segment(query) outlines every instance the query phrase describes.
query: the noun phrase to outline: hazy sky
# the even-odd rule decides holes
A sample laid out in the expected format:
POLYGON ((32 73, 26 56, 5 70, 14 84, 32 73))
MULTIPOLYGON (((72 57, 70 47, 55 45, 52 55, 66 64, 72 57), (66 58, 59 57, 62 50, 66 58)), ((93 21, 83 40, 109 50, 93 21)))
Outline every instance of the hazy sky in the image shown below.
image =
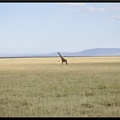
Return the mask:
POLYGON ((81 51, 86 49, 97 48, 120 48, 120 3, 112 3, 114 2, 108 3, 92 3, 94 2, 89 3, 85 2, 86 3, 61 3, 52 3, 54 2, 48 3, 28 3, 14 3, 0 3, 0 53, 49 53, 58 51, 63 52, 76 52, 81 51))

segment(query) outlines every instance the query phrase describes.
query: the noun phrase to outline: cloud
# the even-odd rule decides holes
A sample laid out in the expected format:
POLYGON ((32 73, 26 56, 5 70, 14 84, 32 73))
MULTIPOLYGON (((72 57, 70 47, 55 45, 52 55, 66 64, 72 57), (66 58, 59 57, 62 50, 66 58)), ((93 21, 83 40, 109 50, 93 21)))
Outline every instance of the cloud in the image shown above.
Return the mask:
POLYGON ((119 3, 115 4, 117 3, 104 3, 96 4, 81 2, 76 3, 78 2, 73 3, 75 2, 70 2, 68 3, 59 3, 59 4, 68 6, 75 7, 79 9, 80 8, 82 8, 83 13, 84 11, 91 12, 103 12, 116 11, 120 11, 120 4, 119 3))
POLYGON ((120 20, 120 15, 115 15, 113 16, 112 17, 112 21, 120 20))
POLYGON ((86 10, 90 12, 93 12, 94 11, 94 7, 90 6, 89 6, 85 8, 87 9, 86 10))
MULTIPOLYGON (((120 4, 118 3, 102 3, 98 4, 94 3, 96 4, 92 3, 94 4, 90 3, 86 3, 82 2, 76 3, 78 2, 74 3, 70 2, 72 3, 59 3, 66 6, 70 6, 75 8, 75 10, 74 8, 75 12, 80 13, 88 12, 91 13, 112 13, 113 14, 114 11, 114 14, 116 14, 116 12, 120 12, 120 4)), ((120 15, 115 15, 114 16, 112 16, 112 21, 120 20, 120 15)))
MULTIPOLYGON (((96 4, 90 4, 92 5, 85 3, 82 4, 82 3, 78 5, 77 4, 76 2, 75 5, 77 5, 79 8, 79 6, 83 6, 85 11, 90 12, 105 12, 116 11, 120 11, 120 4, 113 4, 111 3, 112 4, 108 3, 110 4, 105 3, 107 4, 102 3, 104 4, 98 4, 94 5, 96 4), (99 5, 100 5, 100 6, 99 7, 99 5)), ((73 6, 74 6, 74 5, 73 4, 73 6)))
MULTIPOLYGON (((104 12, 108 11, 108 8, 104 6, 103 7, 99 7, 87 6, 85 9, 86 11, 91 12, 104 12)), ((110 8, 109 7, 109 9, 110 9, 110 8)))
POLYGON ((108 5, 104 6, 106 7, 106 10, 111 11, 119 11, 120 9, 120 4, 111 4, 113 5, 108 5))

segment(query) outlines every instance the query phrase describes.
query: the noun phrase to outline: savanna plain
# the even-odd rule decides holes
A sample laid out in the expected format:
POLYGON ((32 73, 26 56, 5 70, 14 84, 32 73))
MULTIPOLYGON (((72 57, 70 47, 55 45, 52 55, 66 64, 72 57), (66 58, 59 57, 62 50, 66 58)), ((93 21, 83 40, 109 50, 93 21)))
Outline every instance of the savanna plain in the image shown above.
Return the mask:
POLYGON ((0 59, 0 117, 120 117, 120 57, 65 57, 68 62, 68 66, 64 63, 62 66, 60 57, 53 57, 49 58, 6 58, 0 59))

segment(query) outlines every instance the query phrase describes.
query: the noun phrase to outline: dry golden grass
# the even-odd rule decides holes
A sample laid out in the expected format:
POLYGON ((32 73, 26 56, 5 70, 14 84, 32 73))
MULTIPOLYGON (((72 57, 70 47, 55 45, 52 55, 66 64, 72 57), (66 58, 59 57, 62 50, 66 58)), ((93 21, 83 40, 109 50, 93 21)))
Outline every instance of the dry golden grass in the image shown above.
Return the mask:
POLYGON ((65 65, 61 66, 61 61, 59 57, 52 58, 18 58, 4 59, 0 59, 0 117, 64 117, 62 116, 69 117, 91 117, 89 116, 96 117, 120 117, 120 57, 65 57, 68 61, 68 66, 65 65))

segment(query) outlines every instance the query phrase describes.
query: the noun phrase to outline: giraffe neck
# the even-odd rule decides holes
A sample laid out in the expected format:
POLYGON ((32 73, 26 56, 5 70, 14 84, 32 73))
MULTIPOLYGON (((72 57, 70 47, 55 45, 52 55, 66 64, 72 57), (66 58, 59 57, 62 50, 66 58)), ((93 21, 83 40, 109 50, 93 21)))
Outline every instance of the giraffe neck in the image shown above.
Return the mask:
POLYGON ((61 59, 65 59, 61 56, 60 52, 59 55, 61 58, 61 59))

